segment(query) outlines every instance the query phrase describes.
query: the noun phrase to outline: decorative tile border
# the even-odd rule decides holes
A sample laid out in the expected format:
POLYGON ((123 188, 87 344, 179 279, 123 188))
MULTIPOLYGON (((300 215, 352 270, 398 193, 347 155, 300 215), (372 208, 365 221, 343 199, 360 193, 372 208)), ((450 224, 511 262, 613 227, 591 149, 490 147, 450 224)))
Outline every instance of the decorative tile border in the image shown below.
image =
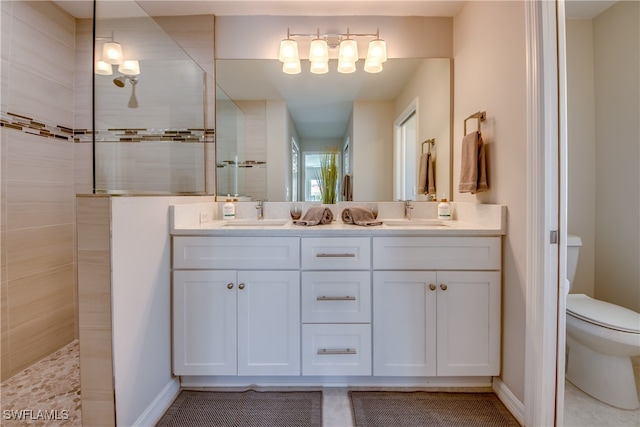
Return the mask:
POLYGON ((47 124, 29 117, 9 112, 2 112, 0 115, 0 126, 20 131, 37 136, 52 138, 60 140, 66 140, 70 142, 74 142, 74 133, 73 129, 60 125, 47 124))
MULTIPOLYGON (((133 128, 113 128, 115 129, 101 130, 96 131, 96 143, 107 142, 122 142, 126 143, 137 142, 152 142, 167 141, 196 143, 215 142, 215 133, 214 129, 195 128, 181 129, 155 129, 133 128)), ((92 132, 84 130, 85 133, 90 136, 92 132)), ((75 130, 81 133, 83 130, 75 130)))
POLYGON ((237 166, 239 168, 266 167, 266 161, 247 160, 237 163, 233 160, 224 160, 217 163, 217 168, 221 168, 237 166))
MULTIPOLYGON (((215 142, 215 130, 204 128, 172 129, 117 128, 105 130, 100 130, 95 132, 97 143, 106 142, 120 142, 124 143, 147 142, 162 142, 211 143, 215 142)), ((94 131, 86 129, 72 129, 64 126, 44 123, 29 117, 9 112, 1 112, 0 117, 0 126, 38 136, 80 143, 92 143, 94 131)))

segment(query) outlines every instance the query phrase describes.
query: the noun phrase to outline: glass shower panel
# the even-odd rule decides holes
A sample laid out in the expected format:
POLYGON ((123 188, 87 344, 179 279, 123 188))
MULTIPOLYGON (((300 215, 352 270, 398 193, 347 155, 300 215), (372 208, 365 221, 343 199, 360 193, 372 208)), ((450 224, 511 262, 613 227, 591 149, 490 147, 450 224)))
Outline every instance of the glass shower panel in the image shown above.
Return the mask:
POLYGON ((98 193, 121 194, 205 194, 205 158, 207 142, 213 142, 213 131, 206 126, 206 81, 211 80, 204 70, 152 19, 134 2, 119 2, 97 1, 96 6, 95 35, 95 61, 107 59, 103 56, 104 43, 116 42, 121 46, 124 60, 138 60, 139 74, 133 69, 126 70, 119 64, 107 65, 107 74, 111 69, 112 75, 94 74, 94 191, 98 193), (118 16, 128 16, 114 18, 111 3, 118 3, 118 16))
POLYGON ((237 105, 220 87, 216 86, 216 148, 217 170, 217 194, 222 197, 228 195, 242 197, 246 197, 246 174, 247 170, 244 155, 245 157, 246 134, 245 136, 246 121, 245 114, 237 105))

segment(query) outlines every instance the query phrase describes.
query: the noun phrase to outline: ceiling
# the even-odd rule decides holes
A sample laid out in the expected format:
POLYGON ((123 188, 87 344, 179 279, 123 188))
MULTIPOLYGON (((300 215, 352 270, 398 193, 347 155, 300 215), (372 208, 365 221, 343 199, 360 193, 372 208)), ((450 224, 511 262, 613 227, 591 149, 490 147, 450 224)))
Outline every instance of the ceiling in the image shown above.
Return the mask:
MULTIPOLYGON (((356 0, 311 0, 210 0, 206 1, 176 0, 103 0, 100 2, 101 14, 104 18, 130 17, 133 10, 138 9, 126 7, 124 3, 133 2, 137 3, 149 14, 155 16, 171 16, 209 14, 220 15, 266 15, 299 16, 353 16, 357 15, 380 16, 454 16, 466 1, 452 0, 370 0, 366 1, 356 0)), ((586 0, 565 0, 567 17, 573 19, 586 19, 593 18, 616 2, 614 1, 586 0)), ((92 18, 92 0, 53 0, 61 7, 73 16, 79 18, 92 18)))

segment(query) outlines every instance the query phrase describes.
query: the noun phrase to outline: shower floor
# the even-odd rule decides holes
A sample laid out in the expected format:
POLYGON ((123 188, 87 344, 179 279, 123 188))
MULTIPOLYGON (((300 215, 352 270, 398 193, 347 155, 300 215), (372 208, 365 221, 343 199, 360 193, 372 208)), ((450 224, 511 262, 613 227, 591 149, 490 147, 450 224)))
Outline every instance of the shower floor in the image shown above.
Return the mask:
POLYGON ((78 341, 76 340, 2 383, 0 387, 0 399, 2 412, 0 424, 4 426, 20 426, 24 425, 37 426, 53 425, 60 426, 82 426, 79 368, 79 348, 78 341))

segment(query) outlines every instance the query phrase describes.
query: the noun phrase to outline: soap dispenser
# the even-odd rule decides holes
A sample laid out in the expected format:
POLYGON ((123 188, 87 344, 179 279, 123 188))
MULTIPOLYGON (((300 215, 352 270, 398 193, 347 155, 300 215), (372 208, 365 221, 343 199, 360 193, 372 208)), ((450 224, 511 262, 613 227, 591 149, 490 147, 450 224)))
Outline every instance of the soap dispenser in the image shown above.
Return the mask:
POLYGON ((443 194, 443 197, 438 205, 438 219, 443 220, 450 220, 451 218, 451 210, 450 205, 446 198, 445 198, 443 194))
POLYGON ((228 220, 236 219, 235 218, 235 206, 232 202, 231 198, 226 198, 226 202, 223 206, 223 219, 228 220))

